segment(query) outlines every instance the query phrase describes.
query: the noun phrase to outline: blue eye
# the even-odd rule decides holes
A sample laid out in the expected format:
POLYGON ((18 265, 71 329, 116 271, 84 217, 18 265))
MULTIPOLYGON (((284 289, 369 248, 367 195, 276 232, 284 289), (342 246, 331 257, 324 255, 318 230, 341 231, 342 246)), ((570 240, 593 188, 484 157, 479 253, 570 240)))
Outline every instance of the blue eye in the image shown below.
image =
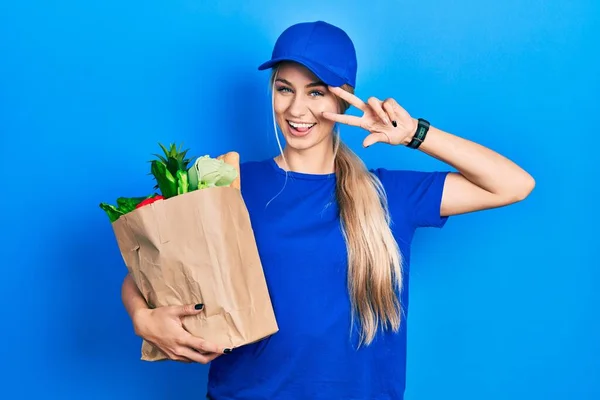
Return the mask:
MULTIPOLYGON (((294 92, 290 88, 283 86, 276 88, 277 92, 283 93, 287 92, 290 93, 294 92)), ((308 93, 312 97, 323 96, 325 95, 324 92, 318 90, 314 90, 308 93)))

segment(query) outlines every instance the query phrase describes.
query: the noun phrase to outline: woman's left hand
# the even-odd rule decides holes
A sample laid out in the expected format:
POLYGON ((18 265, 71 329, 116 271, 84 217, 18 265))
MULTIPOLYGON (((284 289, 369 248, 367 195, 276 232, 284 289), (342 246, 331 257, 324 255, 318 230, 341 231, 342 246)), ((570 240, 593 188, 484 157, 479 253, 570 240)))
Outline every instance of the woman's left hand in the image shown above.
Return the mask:
POLYGON ((363 142, 363 146, 366 147, 379 142, 393 145, 406 144, 411 140, 418 127, 418 121, 412 118, 407 111, 403 108, 392 98, 382 101, 374 97, 369 98, 367 104, 356 96, 338 87, 329 87, 330 92, 335 94, 360 110, 364 113, 362 117, 326 112, 322 113, 323 117, 332 121, 362 128, 370 132, 363 142))

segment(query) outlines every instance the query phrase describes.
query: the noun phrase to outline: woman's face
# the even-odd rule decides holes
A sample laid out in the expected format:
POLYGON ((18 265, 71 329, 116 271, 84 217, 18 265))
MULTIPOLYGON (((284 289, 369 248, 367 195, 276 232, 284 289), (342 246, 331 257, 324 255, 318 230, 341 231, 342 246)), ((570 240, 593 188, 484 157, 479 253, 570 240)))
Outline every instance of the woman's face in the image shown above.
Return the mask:
POLYGON ((339 112, 336 96, 329 92, 325 83, 321 82, 308 68, 296 63, 285 63, 280 65, 274 85, 274 109, 277 122, 284 135, 287 145, 297 150, 304 150, 320 144, 331 144, 334 122, 320 116, 323 111, 339 112))

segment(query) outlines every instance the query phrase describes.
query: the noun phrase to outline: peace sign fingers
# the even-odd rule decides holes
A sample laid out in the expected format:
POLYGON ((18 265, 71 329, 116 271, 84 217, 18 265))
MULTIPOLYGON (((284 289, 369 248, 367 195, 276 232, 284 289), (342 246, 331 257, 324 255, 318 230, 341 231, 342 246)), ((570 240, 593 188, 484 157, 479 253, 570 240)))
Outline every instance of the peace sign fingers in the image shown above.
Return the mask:
POLYGON ((364 127, 362 128, 369 129, 366 127, 378 122, 380 122, 389 126, 391 122, 388 115, 382 106, 383 102, 375 97, 368 98, 367 104, 353 94, 338 87, 333 87, 329 86, 329 90, 336 95, 363 112, 363 121, 360 125, 352 124, 354 125, 364 127))
POLYGON ((323 112, 322 115, 325 118, 332 121, 348 125, 359 127, 365 129, 366 129, 364 118, 345 114, 340 114, 329 112, 323 112))
POLYGON ((368 103, 371 107, 372 111, 376 114, 383 123, 388 126, 392 124, 387 113, 384 109, 383 106, 383 102, 377 98, 373 97, 369 98, 368 103))
POLYGON ((366 103, 353 94, 339 87, 335 87, 327 86, 330 92, 362 111, 363 115, 359 117, 345 114, 340 114, 332 112, 323 112, 322 116, 327 119, 336 122, 361 128, 367 130, 370 134, 364 139, 364 146, 368 146, 374 143, 381 142, 396 145, 403 143, 407 137, 416 131, 416 122, 405 109, 400 106, 393 98, 389 98, 383 101, 375 97, 370 97, 366 103))
POLYGON ((359 98, 353 94, 339 87, 328 86, 328 88, 332 93, 346 101, 358 109, 364 112, 368 111, 369 106, 359 98))

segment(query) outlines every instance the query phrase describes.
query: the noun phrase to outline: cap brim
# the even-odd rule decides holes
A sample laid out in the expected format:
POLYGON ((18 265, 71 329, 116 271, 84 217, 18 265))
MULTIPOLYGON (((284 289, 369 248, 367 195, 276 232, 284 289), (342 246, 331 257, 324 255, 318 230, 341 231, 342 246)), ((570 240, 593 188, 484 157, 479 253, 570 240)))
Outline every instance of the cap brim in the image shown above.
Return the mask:
POLYGON ((265 70, 274 67, 277 63, 288 61, 299 63, 307 68, 316 76, 327 85, 334 87, 339 87, 346 83, 345 79, 336 74, 326 67, 320 64, 298 57, 281 57, 279 58, 274 58, 262 64, 257 68, 260 70, 265 70))

